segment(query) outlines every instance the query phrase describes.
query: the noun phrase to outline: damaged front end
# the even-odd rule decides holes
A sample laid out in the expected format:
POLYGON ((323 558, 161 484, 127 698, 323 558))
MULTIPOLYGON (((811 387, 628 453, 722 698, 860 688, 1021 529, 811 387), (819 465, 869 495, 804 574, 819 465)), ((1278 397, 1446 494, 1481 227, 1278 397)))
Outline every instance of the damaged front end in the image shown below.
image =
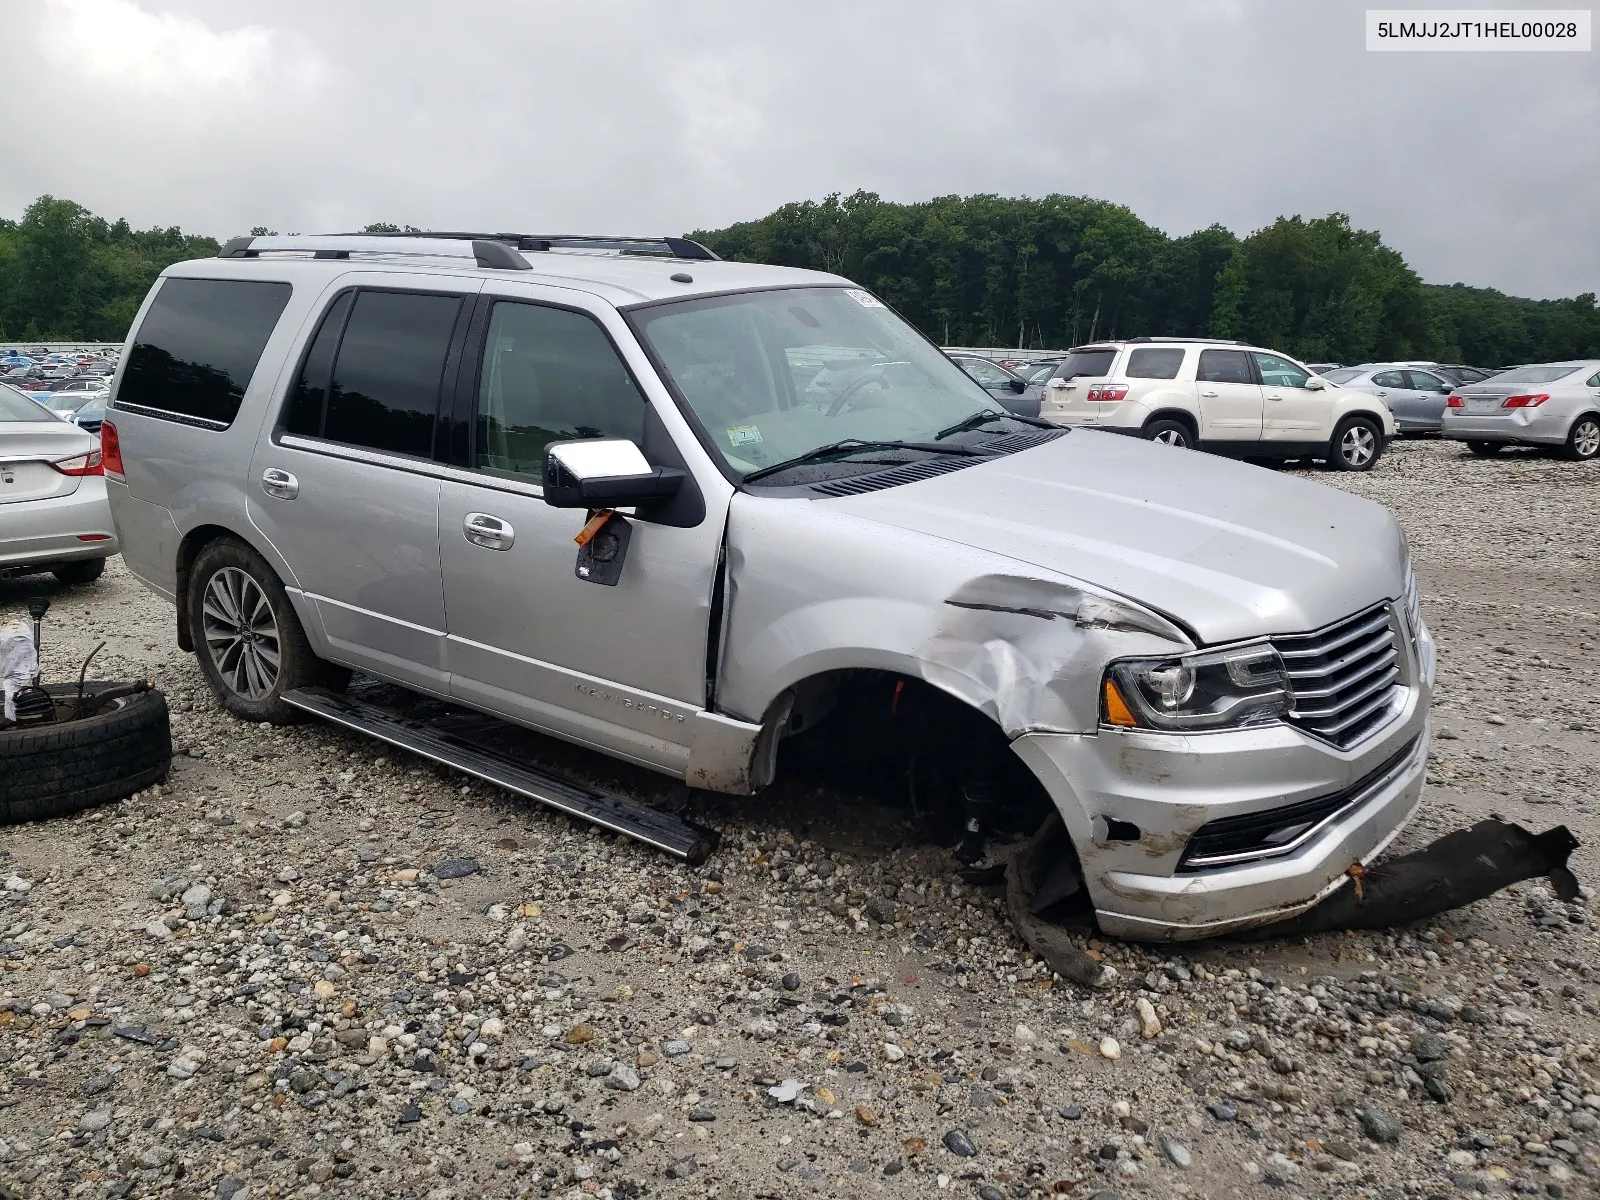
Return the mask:
MULTIPOLYGON (((1367 864, 1352 863, 1330 894, 1300 913, 1229 932, 1232 939, 1254 941, 1324 932, 1393 928, 1466 906, 1527 879, 1547 876, 1556 895, 1565 902, 1577 898, 1580 887, 1567 862, 1580 843, 1565 825, 1537 835, 1517 824, 1488 819, 1441 837, 1420 850, 1367 864)), ((1008 916, 1023 941, 1058 975, 1086 987, 1105 987, 1116 975, 1088 951, 1087 938, 1095 932, 1093 913, 1063 825, 1052 815, 1007 861, 1004 872, 1008 916)))

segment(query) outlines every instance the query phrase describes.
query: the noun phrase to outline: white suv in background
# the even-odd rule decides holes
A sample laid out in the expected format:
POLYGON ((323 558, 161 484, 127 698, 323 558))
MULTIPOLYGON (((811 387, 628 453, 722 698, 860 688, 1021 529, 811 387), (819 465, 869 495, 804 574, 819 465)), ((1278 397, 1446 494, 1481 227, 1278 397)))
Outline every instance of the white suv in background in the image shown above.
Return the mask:
POLYGON ((1039 416, 1056 423, 1128 434, 1167 444, 1253 458, 1318 458, 1339 470, 1369 470, 1397 431, 1393 417, 1380 400, 1360 392, 1339 388, 1283 354, 1231 341, 1175 338, 1139 338, 1095 343, 1072 349, 1046 387, 1039 416))

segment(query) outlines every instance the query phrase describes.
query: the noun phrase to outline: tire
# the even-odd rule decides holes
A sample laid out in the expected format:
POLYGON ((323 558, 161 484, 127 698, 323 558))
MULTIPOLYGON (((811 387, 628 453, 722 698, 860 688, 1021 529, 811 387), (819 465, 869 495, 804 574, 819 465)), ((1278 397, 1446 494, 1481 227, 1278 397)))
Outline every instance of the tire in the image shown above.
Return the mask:
POLYGON ((1584 414, 1574 422, 1562 451, 1564 457, 1572 461, 1587 461, 1600 457, 1600 417, 1593 414, 1584 414))
POLYGON ((291 725, 306 719, 306 714, 282 702, 283 692, 326 682, 337 683, 337 671, 314 656, 303 629, 275 572, 254 549, 229 536, 208 543, 199 553, 190 571, 187 603, 196 656, 209 685, 227 712, 249 721, 291 725), (245 638, 238 634, 247 625, 245 638))
POLYGON ((1145 440, 1178 448, 1193 448, 1195 440, 1192 430, 1183 422, 1172 419, 1159 419, 1147 423, 1140 432, 1145 440))
MULTIPOLYGON (((121 799, 166 777, 172 753, 167 703, 161 692, 149 691, 114 699, 106 711, 84 719, 0 731, 0 825, 68 815, 88 807, 121 799)), ((57 695, 76 693, 76 684, 60 684, 46 689, 57 695)))
POLYGON ((1375 422, 1365 417, 1350 417, 1341 422, 1335 430, 1328 447, 1328 463, 1331 468, 1342 471, 1359 472, 1370 470, 1382 454, 1383 446, 1381 430, 1375 422))
POLYGON ((1467 441, 1467 448, 1472 455, 1479 457, 1493 457, 1498 455, 1504 447, 1504 443, 1485 441, 1467 441))
POLYGON ((100 578, 105 568, 105 558, 87 560, 81 560, 55 567, 52 572, 60 583, 67 585, 78 585, 91 583, 100 578))

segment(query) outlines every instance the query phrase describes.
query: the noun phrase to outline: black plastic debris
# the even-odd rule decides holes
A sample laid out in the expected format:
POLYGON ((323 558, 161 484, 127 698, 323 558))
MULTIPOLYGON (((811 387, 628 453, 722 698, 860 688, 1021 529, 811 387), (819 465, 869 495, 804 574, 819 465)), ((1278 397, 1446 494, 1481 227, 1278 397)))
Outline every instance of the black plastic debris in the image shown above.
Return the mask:
POLYGON ((1565 825, 1537 835, 1519 825, 1491 818, 1441 837, 1417 852, 1379 861, 1352 874, 1349 882, 1321 903, 1299 916, 1235 933, 1233 937, 1248 940, 1348 929, 1382 929, 1421 920, 1481 900, 1508 886, 1536 877, 1547 876, 1557 896, 1565 902, 1578 897, 1578 882, 1566 863, 1580 843, 1565 825))

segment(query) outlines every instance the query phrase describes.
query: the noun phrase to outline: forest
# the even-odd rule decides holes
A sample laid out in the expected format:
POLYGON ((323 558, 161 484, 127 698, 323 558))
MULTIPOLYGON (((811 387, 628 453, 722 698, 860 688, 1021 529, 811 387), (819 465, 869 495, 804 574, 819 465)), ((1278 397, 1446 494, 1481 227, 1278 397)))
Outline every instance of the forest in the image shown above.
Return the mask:
MULTIPOLYGON (((726 258, 811 268, 842 274, 873 290, 941 344, 1061 348, 1097 338, 1167 335, 1240 338, 1311 361, 1356 362, 1416 358, 1490 366, 1600 355, 1600 312, 1593 293, 1557 300, 1532 300, 1463 284, 1426 284, 1376 232, 1352 228, 1346 215, 1284 217, 1241 238, 1219 224, 1175 238, 1144 222, 1127 207, 1084 197, 949 196, 906 205, 861 192, 789 204, 755 220, 689 234, 726 258)), ((170 262, 217 254, 219 240, 170 227, 136 230, 125 220, 108 221, 69 200, 43 195, 17 220, 0 220, 0 340, 122 340, 149 285, 170 262)), ((394 224, 374 223, 367 230, 397 230, 394 224)))

